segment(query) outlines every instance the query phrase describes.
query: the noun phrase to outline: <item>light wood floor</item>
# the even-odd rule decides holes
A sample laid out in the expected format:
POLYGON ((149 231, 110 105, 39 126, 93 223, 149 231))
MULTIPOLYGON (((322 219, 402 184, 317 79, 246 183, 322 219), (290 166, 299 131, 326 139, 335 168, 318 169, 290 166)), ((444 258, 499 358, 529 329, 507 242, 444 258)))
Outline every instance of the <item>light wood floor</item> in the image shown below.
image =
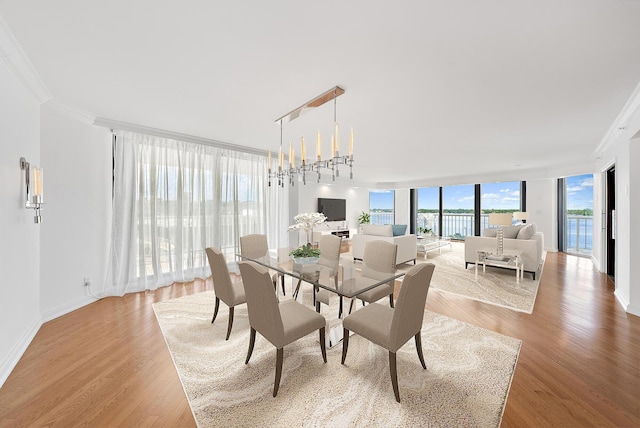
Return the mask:
MULTIPOLYGON (((606 276, 596 272, 589 260, 555 253, 548 253, 533 314, 523 314, 431 290, 427 300, 427 309, 523 340, 522 347, 503 418, 503 427, 546 426, 569 427, 598 426, 639 427, 640 423, 640 318, 626 314, 613 298, 613 286, 606 276)), ((190 409, 151 307, 151 303, 212 289, 209 280, 186 284, 178 284, 155 291, 127 295, 122 298, 107 298, 47 323, 41 329, 0 391, 0 426, 22 427, 43 426, 69 427, 73 426, 182 427, 195 426, 190 409)))

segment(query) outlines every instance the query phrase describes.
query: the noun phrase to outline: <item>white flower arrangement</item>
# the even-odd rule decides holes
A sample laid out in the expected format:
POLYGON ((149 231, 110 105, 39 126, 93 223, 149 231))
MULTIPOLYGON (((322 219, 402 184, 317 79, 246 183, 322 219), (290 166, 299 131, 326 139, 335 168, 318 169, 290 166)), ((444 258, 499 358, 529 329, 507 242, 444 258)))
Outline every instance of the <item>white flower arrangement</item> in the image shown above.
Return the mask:
POLYGON ((303 213, 299 214, 294 217, 295 224, 291 225, 288 230, 298 230, 302 229, 308 234, 312 231, 315 225, 323 223, 326 221, 326 216, 321 213, 313 212, 315 213, 303 213))

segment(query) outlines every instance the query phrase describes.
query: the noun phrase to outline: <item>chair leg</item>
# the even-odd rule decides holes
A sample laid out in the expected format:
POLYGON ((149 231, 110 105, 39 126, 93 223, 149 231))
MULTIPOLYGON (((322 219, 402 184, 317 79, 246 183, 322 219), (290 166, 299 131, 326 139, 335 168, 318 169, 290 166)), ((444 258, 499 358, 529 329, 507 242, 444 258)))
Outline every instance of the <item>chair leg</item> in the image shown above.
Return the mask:
POLYGON ((321 351, 324 362, 325 364, 327 361, 326 355, 325 336, 325 327, 323 327, 319 329, 319 335, 321 351))
POLYGON ((250 339, 248 351, 245 363, 247 365, 251 357, 254 347, 256 335, 256 331, 253 327, 250 330, 250 339))
POLYGON ((343 328, 343 346, 341 364, 344 364, 345 362, 348 350, 349 338, 349 330, 345 328, 343 328))
POLYGON ((295 290, 293 294, 293 299, 296 300, 298 296, 301 283, 301 280, 299 280, 295 289, 295 290))
POLYGON ((230 335, 233 323, 234 313, 234 307, 229 307, 229 312, 228 327, 227 331, 226 340, 228 340, 230 335))
POLYGON ((391 294, 389 295, 390 303, 390 307, 393 308, 394 308, 394 301, 393 294, 391 294))
MULTIPOLYGON (((313 285, 313 305, 316 306, 316 294, 319 290, 319 287, 313 285)), ((319 307, 319 303, 317 306, 319 307)), ((319 310, 318 311, 319 313, 319 310)))
POLYGON ((399 393, 397 377, 396 357, 396 353, 389 351, 389 356, 390 372, 391 380, 395 396, 397 402, 400 402, 400 398, 399 393))
POLYGON ((339 313, 338 318, 341 319, 342 319, 343 311, 343 298, 344 297, 340 296, 339 305, 339 313))
POLYGON ((281 281, 281 285, 283 294, 283 296, 286 296, 285 287, 285 280, 284 275, 281 275, 280 277, 281 281))
POLYGON ((350 315, 354 306, 355 299, 352 299, 350 304, 349 313, 350 315))
POLYGON ((423 369, 426 369, 426 365, 424 360, 422 347, 421 342, 421 332, 419 331, 415 336, 415 342, 418 355, 419 358, 422 365, 423 369))
POLYGON ((211 323, 214 323, 215 320, 218 312, 220 301, 220 300, 217 296, 215 300, 215 305, 213 317, 211 323))
POLYGON ((278 348, 276 354, 276 368, 275 379, 274 384, 273 397, 276 397, 279 387, 282 372, 283 360, 283 348, 278 348))

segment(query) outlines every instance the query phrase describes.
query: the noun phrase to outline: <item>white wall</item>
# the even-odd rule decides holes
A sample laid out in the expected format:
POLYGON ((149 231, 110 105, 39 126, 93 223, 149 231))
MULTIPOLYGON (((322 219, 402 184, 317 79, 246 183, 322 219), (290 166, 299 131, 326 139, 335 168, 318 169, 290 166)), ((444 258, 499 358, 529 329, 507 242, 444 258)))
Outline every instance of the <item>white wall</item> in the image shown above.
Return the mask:
POLYGON ((394 224, 407 224, 407 234, 410 230, 409 222, 410 224, 410 189, 396 189, 394 196, 394 224))
POLYGON ((25 209, 25 194, 24 173, 19 166, 19 158, 23 157, 34 166, 40 166, 39 123, 39 104, 8 67, 4 61, 0 60, 0 264, 0 385, 2 385, 41 325, 39 305, 40 295, 40 242, 41 226, 33 221, 34 211, 25 209))
MULTIPOLYGON (((638 220, 640 213, 640 175, 638 171, 640 167, 640 112, 637 112, 630 120, 629 124, 625 128, 619 131, 614 140, 603 152, 598 159, 598 168, 594 173, 600 174, 615 163, 616 179, 616 226, 615 255, 616 259, 615 276, 615 296, 625 310, 634 315, 640 316, 640 281, 636 280, 637 274, 632 274, 632 263, 640 259, 640 227, 638 220)), ((604 269, 604 259, 601 263, 604 269)), ((594 221, 594 231, 596 226, 594 221)))
MULTIPOLYGON (((640 123, 640 117, 637 117, 636 126, 637 131, 629 145, 629 153, 630 165, 634 165, 629 172, 629 189, 623 188, 622 192, 629 200, 628 224, 629 248, 629 260, 637 261, 640 260, 640 222, 637 220, 640 215, 640 123)), ((632 279, 629 284, 629 305, 627 308, 627 312, 640 316, 640 282, 637 278, 637 272, 631 273, 631 262, 629 262, 629 278, 632 279)))
POLYGON ((528 223, 535 223, 536 230, 544 234, 544 242, 545 250, 550 251, 558 251, 557 226, 557 179, 551 178, 549 179, 527 180, 526 197, 526 205, 529 216, 528 223))
MULTIPOLYGON (((326 184, 308 183, 305 185, 300 184, 296 186, 297 192, 297 206, 294 207, 293 198, 290 202, 294 214, 306 212, 317 212, 317 198, 325 198, 346 199, 346 216, 349 228, 354 229, 358 227, 358 218, 362 211, 369 212, 369 188, 349 187, 347 181, 346 184, 326 184)), ((290 223, 293 224, 293 216, 290 223)))
POLYGON ((87 293, 95 294, 103 289, 109 244, 109 231, 111 215, 111 135, 108 129, 94 126, 65 114, 48 103, 43 106, 41 113, 41 154, 46 180, 46 207, 43 211, 41 246, 42 261, 41 266, 41 310, 45 322, 94 301, 87 293), (88 288, 84 287, 84 278, 90 278, 92 286, 88 288))

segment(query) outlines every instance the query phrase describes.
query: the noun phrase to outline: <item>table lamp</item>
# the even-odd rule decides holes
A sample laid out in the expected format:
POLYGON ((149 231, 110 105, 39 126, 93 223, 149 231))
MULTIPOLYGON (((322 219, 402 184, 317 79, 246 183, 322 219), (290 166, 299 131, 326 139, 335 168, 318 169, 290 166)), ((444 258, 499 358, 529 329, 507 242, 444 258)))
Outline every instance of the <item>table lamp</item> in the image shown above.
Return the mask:
POLYGON ((526 223, 526 220, 527 222, 529 216, 527 212, 514 212, 513 214, 513 218, 519 221, 521 221, 521 223, 526 223))
POLYGON ((493 226, 498 226, 498 228, 496 236, 497 240, 497 254, 502 256, 503 252, 503 231, 502 226, 512 225, 512 213, 489 213, 489 224, 493 226))

